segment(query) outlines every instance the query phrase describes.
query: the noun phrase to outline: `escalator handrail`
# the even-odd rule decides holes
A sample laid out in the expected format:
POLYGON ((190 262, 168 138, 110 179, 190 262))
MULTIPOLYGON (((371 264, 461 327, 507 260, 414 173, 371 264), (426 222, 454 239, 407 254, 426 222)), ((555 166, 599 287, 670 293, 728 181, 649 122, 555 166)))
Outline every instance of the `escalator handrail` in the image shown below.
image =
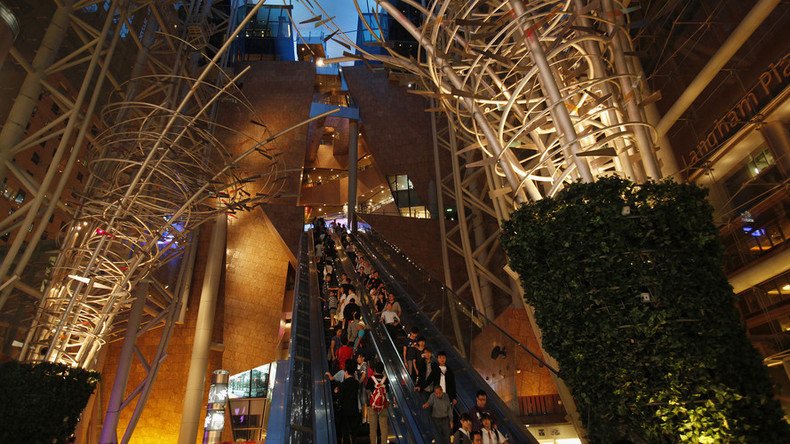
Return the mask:
POLYGON ((314 438, 314 443, 336 444, 337 440, 332 391, 331 385, 324 376, 329 370, 325 350, 326 340, 323 326, 324 324, 320 298, 317 265, 315 259, 314 231, 310 230, 308 243, 310 311, 310 323, 314 328, 310 328, 311 372, 313 380, 314 438), (322 326, 316 329, 315 326, 322 326))
MULTIPOLYGON (((305 276, 308 272, 306 269, 307 265, 305 262, 307 255, 305 251, 305 245, 307 238, 307 234, 303 234, 300 238, 299 256, 299 260, 294 289, 294 299, 292 309, 292 313, 289 349, 289 362, 288 371, 285 382, 285 397, 284 401, 285 421, 283 425, 282 436, 283 440, 289 440, 292 432, 292 427, 293 399, 295 391, 294 385, 295 383, 294 374, 296 370, 293 364, 296 354, 297 349, 296 344, 296 334, 299 322, 297 316, 299 305, 300 293, 305 290, 302 287, 305 276)), ((280 430, 274 430, 272 434, 276 437, 280 432, 280 430)), ((271 431, 267 429, 267 437, 271 431)))
MULTIPOLYGON (((432 280, 438 282, 448 299, 448 303, 452 303, 469 318, 476 321, 479 319, 483 321, 481 327, 485 325, 490 325, 506 338, 533 358, 555 375, 559 375, 559 371, 549 364, 540 356, 514 337, 486 315, 475 307, 468 304, 458 297, 454 290, 445 286, 428 271, 411 261, 410 266, 414 267, 417 271, 428 276, 432 280)), ((390 249, 394 249, 380 234, 370 227, 367 231, 380 238, 379 242, 383 242, 388 245, 390 249)), ((400 255, 403 259, 407 257, 404 253, 396 250, 396 254, 400 255)))

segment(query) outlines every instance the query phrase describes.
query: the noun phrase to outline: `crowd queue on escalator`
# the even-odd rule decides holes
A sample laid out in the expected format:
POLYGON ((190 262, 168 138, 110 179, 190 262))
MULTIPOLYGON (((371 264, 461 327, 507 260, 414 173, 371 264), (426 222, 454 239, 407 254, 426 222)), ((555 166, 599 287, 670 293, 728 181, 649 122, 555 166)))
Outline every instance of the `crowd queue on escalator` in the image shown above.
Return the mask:
POLYGON ((458 414, 455 378, 444 351, 432 352, 416 327, 406 328, 401 322, 402 310, 395 294, 387 289, 375 268, 354 246, 344 226, 332 222, 328 227, 322 218, 314 221, 315 258, 321 281, 321 296, 330 334, 327 348, 327 358, 330 370, 325 376, 332 382, 335 419, 340 444, 366 442, 361 436, 367 435, 370 443, 387 443, 389 434, 388 409, 391 396, 382 360, 377 355, 369 336, 369 328, 363 320, 361 304, 368 304, 400 349, 406 370, 411 377, 416 391, 421 394, 424 409, 428 410, 438 435, 432 442, 460 444, 505 444, 510 442, 496 427, 496 421, 488 407, 486 391, 477 391, 475 406, 468 412, 458 414), (368 296, 365 300, 352 283, 351 277, 337 269, 337 253, 332 233, 338 236, 368 296))

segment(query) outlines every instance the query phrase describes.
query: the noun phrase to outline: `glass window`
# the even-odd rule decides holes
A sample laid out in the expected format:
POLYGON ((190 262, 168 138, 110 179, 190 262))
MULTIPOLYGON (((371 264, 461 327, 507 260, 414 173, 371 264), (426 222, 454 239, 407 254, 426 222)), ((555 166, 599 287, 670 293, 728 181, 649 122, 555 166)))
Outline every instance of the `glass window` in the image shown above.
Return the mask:
POLYGON ((411 183, 407 175, 398 175, 397 178, 396 182, 397 190, 407 190, 411 188, 413 187, 409 186, 411 183))
POLYGON ((24 201, 26 197, 26 192, 23 190, 19 190, 14 199, 14 201, 18 204, 22 204, 24 201))
POLYGON ((387 176, 388 184, 391 190, 394 191, 396 190, 396 180, 397 176, 387 176))
POLYGON ((760 152, 753 156, 751 158, 747 165, 747 168, 752 178, 756 177, 763 171, 767 168, 775 164, 774 158, 770 150, 766 148, 760 152))
POLYGON ((784 178, 780 170, 775 167, 775 159, 770 149, 764 145, 744 160, 741 167, 736 169, 732 174, 723 181, 724 187, 729 197, 733 209, 738 213, 751 208, 769 196, 778 183, 782 182, 784 178))

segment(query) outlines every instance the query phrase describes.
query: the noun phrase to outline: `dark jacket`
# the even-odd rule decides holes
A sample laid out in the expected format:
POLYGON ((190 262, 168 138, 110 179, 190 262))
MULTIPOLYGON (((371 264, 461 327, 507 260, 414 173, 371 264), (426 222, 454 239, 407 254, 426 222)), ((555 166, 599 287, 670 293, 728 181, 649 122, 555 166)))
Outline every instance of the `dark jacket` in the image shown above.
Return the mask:
POLYGON ((341 412, 339 413, 343 416, 354 416, 359 414, 358 403, 358 397, 360 385, 358 381, 352 376, 344 379, 340 386, 339 400, 341 412))
MULTIPOLYGON (((453 371, 451 370, 449 366, 446 366, 445 376, 445 380, 446 392, 451 401, 457 399, 456 385, 453 371)), ((439 384, 440 380, 440 374, 436 379, 436 384, 439 384)), ((441 371, 440 370, 437 363, 437 370, 441 371)))
POLYGON ((430 364, 431 368, 430 376, 429 374, 426 378, 427 368, 427 363, 425 359, 421 358, 416 362, 417 376, 415 385, 424 390, 429 387, 435 387, 439 382, 440 374, 438 364, 432 360, 430 364))
POLYGON ((487 406, 481 409, 475 404, 468 413, 472 420, 472 430, 482 430, 482 418, 483 414, 487 413, 493 416, 491 411, 489 407, 487 406))
POLYGON ((355 302, 349 303, 344 307, 343 313, 344 319, 350 321, 354 319, 354 314, 361 314, 360 308, 355 299, 355 302))
POLYGON ((460 429, 458 429, 453 435, 453 444, 472 444, 472 441, 470 436, 466 434, 460 429))

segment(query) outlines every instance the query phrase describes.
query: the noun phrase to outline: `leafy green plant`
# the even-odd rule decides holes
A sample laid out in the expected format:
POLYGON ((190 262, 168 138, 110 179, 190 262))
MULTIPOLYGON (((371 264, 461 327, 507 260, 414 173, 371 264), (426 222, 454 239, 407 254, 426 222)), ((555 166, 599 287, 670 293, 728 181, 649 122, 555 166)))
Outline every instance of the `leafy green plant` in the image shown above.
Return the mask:
POLYGON ((681 442, 733 442, 790 443, 790 430, 772 393, 772 386, 759 356, 749 342, 733 305, 734 294, 722 270, 722 251, 704 190, 695 186, 669 182, 637 184, 617 178, 605 178, 589 184, 575 183, 553 197, 522 206, 503 227, 502 241, 512 268, 520 274, 527 302, 534 306, 545 349, 559 361, 561 375, 570 387, 592 442, 627 440, 638 443, 681 442))
POLYGON ((0 365, 0 443, 63 443, 73 434, 81 413, 100 379, 100 375, 96 372, 48 362, 32 364, 10 361, 0 365))

